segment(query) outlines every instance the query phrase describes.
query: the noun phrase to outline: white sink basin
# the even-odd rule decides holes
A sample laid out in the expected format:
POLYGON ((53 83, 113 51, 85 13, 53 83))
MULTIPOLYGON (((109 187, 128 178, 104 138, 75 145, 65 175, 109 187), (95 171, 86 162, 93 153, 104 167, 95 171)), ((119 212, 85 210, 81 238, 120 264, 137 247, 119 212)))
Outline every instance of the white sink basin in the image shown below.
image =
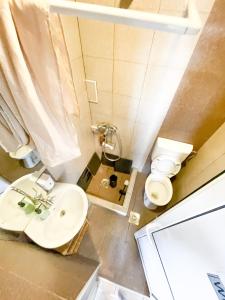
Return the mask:
POLYGON ((66 243, 72 239, 79 231, 84 223, 87 215, 88 205, 88 201, 86 196, 84 192, 81 188, 76 185, 70 184, 56 183, 53 191, 48 195, 54 196, 54 205, 50 209, 50 213, 49 217, 45 220, 41 220, 37 214, 33 217, 24 231, 28 236, 38 244, 43 247, 48 248, 55 248, 60 246, 66 243))
POLYGON ((18 231, 24 231, 32 216, 25 214, 24 210, 19 207, 18 202, 24 197, 11 189, 12 186, 19 188, 25 191, 31 195, 35 195, 35 191, 32 189, 35 188, 39 192, 43 191, 35 182, 36 178, 35 178, 30 174, 22 177, 17 180, 10 185, 0 196, 0 227, 7 230, 18 231))
POLYGON ((33 188, 44 195, 47 193, 35 183, 36 178, 30 174, 20 178, 11 185, 0 197, 0 227, 4 229, 16 231, 23 231, 37 244, 45 248, 57 248, 68 242, 78 233, 85 221, 88 209, 88 201, 86 195, 82 189, 76 185, 63 183, 56 183, 52 192, 47 195, 50 196, 54 196, 52 205, 49 210, 50 215, 43 221, 35 211, 27 215, 23 209, 17 205, 23 196, 11 189, 11 186, 16 187, 21 189, 30 195, 35 196, 35 191, 31 188, 33 188))

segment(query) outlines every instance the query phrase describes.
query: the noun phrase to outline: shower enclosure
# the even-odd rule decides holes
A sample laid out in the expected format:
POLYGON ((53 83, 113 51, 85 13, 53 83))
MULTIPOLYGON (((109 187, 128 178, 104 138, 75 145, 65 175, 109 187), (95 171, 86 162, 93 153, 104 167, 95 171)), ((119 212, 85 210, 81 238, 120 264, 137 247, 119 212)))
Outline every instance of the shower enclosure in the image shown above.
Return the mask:
MULTIPOLYGON (((207 7, 198 6, 196 11, 193 1, 155 0, 140 0, 126 1, 128 9, 123 9, 124 1, 114 0, 85 0, 80 2, 55 0, 50 2, 50 11, 59 13, 62 23, 73 75, 76 93, 80 109, 80 118, 76 120, 82 156, 64 167, 63 179, 69 181, 77 180, 87 165, 94 151, 101 157, 102 151, 107 154, 113 144, 119 145, 119 143, 107 136, 101 145, 98 135, 92 133, 91 126, 106 123, 115 127, 120 136, 122 153, 122 158, 133 161, 133 169, 142 170, 149 153, 174 96, 198 39, 200 26, 197 10, 204 14, 203 23, 212 6, 213 2, 207 3, 207 7)), ((119 150, 115 148, 115 155, 120 157, 119 150)))

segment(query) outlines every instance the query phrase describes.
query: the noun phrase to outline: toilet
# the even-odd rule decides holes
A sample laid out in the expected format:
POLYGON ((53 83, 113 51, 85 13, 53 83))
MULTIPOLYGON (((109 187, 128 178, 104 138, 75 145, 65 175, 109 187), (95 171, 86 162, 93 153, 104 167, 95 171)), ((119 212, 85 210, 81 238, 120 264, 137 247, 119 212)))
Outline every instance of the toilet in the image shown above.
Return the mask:
POLYGON ((14 152, 9 152, 9 156, 12 158, 20 160, 22 160, 25 168, 32 168, 36 166, 40 161, 40 157, 39 157, 38 153, 33 145, 29 144, 30 145, 24 145, 19 148, 14 152))
POLYGON ((152 159, 151 168, 151 173, 147 178, 145 184, 144 203, 146 207, 152 210, 156 209, 159 206, 163 206, 168 204, 172 197, 173 193, 173 189, 172 184, 170 178, 174 176, 179 172, 181 168, 181 164, 193 150, 193 145, 172 140, 159 137, 157 140, 153 149, 151 159, 152 159))

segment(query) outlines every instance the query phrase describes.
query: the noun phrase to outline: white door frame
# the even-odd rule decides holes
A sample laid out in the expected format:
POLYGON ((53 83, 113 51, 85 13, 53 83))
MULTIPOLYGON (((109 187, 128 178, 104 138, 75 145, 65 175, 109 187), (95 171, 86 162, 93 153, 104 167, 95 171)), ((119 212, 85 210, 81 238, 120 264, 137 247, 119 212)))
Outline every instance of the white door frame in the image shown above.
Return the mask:
POLYGON ((202 187, 153 221, 135 233, 135 236, 139 250, 148 285, 150 290, 150 295, 160 300, 166 299, 167 300, 173 299, 172 293, 166 277, 154 239, 154 233, 174 225, 188 220, 192 218, 195 218, 203 214, 206 214, 217 209, 221 209, 225 207, 225 174, 223 173, 202 187))

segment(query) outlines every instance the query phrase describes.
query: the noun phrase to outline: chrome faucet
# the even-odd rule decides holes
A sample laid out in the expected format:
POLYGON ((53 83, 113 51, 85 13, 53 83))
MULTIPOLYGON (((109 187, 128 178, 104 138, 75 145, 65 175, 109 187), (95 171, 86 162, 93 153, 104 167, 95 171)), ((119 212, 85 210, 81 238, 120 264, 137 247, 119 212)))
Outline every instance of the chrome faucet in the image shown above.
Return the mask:
POLYGON ((24 207, 25 205, 26 204, 22 201, 26 198, 30 200, 35 208, 35 212, 39 214, 42 212, 41 207, 42 205, 44 208, 45 209, 49 209, 53 203, 53 201, 52 201, 54 197, 50 197, 48 196, 44 197, 42 193, 38 193, 35 189, 33 189, 36 195, 32 196, 21 189, 20 189, 16 187, 12 186, 11 189, 16 192, 20 194, 25 197, 20 201, 19 200, 18 204, 20 207, 24 207))
POLYGON ((118 129, 115 125, 105 122, 104 122, 91 126, 92 132, 98 135, 99 142, 102 147, 102 152, 104 156, 107 160, 112 161, 112 162, 117 161, 121 158, 122 154, 122 145, 118 129), (118 150, 118 153, 112 153, 116 151, 114 150, 118 150), (111 153, 114 157, 107 155, 111 153), (114 137, 114 141, 113 143, 113 139, 114 137))
POLYGON ((94 133, 98 133, 100 134, 99 139, 100 144, 105 148, 103 149, 107 149, 112 151, 115 147, 115 143, 112 142, 112 138, 113 136, 117 131, 118 130, 116 126, 112 124, 103 122, 96 125, 92 125, 91 128, 94 133))

